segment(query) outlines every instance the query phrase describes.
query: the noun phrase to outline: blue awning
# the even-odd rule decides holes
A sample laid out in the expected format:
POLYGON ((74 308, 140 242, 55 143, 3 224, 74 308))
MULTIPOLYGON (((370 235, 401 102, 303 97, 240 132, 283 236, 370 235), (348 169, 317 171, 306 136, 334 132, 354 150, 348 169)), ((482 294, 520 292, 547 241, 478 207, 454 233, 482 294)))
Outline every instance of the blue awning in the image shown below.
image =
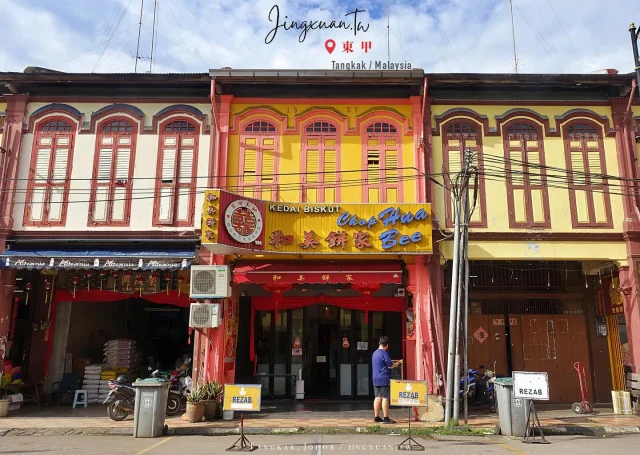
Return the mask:
POLYGON ((194 254, 194 250, 178 249, 163 249, 159 250, 143 249, 89 249, 85 248, 69 249, 56 249, 54 250, 17 248, 19 249, 8 249, 0 255, 0 268, 35 269, 95 269, 118 270, 177 270, 190 267, 194 254))

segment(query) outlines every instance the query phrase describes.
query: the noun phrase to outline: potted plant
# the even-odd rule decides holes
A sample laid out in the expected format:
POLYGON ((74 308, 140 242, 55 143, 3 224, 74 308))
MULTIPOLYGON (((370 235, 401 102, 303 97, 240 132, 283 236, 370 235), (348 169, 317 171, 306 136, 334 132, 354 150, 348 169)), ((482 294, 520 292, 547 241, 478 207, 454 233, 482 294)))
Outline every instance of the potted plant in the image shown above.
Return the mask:
POLYGON ((212 420, 217 417, 217 413, 219 398, 222 392, 222 384, 216 381, 212 381, 204 384, 203 387, 205 390, 206 399, 205 400, 205 413, 204 415, 207 420, 212 420))
POLYGON ((191 393, 188 394, 187 399, 186 413, 187 419, 191 423, 200 422, 204 416, 205 410, 205 406, 204 397, 205 393, 203 385, 200 385, 192 389, 191 393))

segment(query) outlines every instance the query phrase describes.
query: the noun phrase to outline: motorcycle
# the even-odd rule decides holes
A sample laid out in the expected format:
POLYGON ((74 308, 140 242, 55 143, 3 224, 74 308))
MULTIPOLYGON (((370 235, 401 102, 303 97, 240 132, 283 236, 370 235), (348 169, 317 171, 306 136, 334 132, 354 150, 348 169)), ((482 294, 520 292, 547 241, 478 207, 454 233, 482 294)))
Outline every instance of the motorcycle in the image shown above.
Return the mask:
MULTIPOLYGON (((110 391, 103 404, 107 405, 107 413, 110 418, 115 421, 124 421, 135 408, 135 400, 136 392, 131 383, 126 376, 120 376, 114 380, 109 380, 110 391)), ((167 398, 166 415, 171 416, 176 415, 180 410, 183 403, 179 394, 170 391, 167 398)), ((151 373, 151 378, 160 378, 160 370, 157 369, 151 373)))
MULTIPOLYGON (((478 374, 478 370, 468 370, 468 388, 467 399, 469 407, 488 405, 490 412, 496 412, 497 406, 496 394, 494 380, 495 382, 495 377, 489 377, 486 373, 480 378, 478 374)), ((463 407, 465 391, 464 390, 465 377, 460 378, 460 407, 463 407)), ((496 377, 501 377, 501 375, 496 375, 496 377)))

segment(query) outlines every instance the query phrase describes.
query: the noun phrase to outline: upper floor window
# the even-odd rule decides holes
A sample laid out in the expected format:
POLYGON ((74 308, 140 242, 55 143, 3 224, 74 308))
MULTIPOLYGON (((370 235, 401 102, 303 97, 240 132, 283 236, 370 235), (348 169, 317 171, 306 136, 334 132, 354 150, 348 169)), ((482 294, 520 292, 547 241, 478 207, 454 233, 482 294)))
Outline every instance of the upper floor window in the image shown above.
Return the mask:
POLYGON ((244 126, 240 139, 240 170, 241 174, 240 193, 246 196, 269 200, 276 200, 278 179, 277 173, 279 149, 279 139, 276 126, 266 121, 254 121, 244 126))
POLYGON ((274 125, 268 122, 264 121, 256 121, 246 125, 244 131, 246 133, 275 133, 276 129, 274 125))
POLYGON ((538 126, 529 122, 520 121, 509 124, 506 128, 503 141, 506 165, 506 172, 508 192, 509 219, 511 228, 550 227, 550 213, 546 178, 544 150, 544 142, 538 126))
POLYGON ((156 200, 154 204, 154 223, 161 224, 183 226, 193 226, 194 219, 196 186, 196 176, 199 129, 195 122, 183 120, 174 120, 160 128, 157 176, 156 185, 156 200))
POLYGON ((386 122, 376 122, 368 126, 366 130, 367 133, 396 133, 396 127, 386 122))
POLYGON ((401 143, 396 126, 387 122, 375 122, 367 126, 365 130, 367 134, 365 146, 364 163, 365 174, 364 197, 365 202, 373 203, 382 202, 388 203, 401 202, 401 196, 402 186, 400 182, 402 173, 400 169, 401 143))
POLYGON ((578 121, 567 125, 563 128, 564 138, 565 157, 567 164, 569 183, 569 190, 572 220, 573 227, 612 227, 611 205, 607 180, 602 176, 606 174, 606 160, 601 128, 588 121, 578 121))
MULTIPOLYGON (((482 135, 479 126, 468 121, 455 120, 444 126, 443 147, 443 159, 451 180, 462 170, 462 164, 466 150, 470 150, 474 156, 474 163, 481 171, 483 167, 482 135)), ((482 174, 478 180, 478 198, 476 202, 476 206, 471 219, 470 226, 475 227, 486 227, 486 200, 484 180, 482 174)), ((446 223, 447 227, 453 227, 454 202, 450 191, 446 191, 446 223)), ((470 183, 470 194, 474 194, 475 188, 475 183, 473 179, 470 183)))
POLYGON ((332 203, 339 200, 339 188, 336 184, 339 180, 339 139, 336 126, 330 122, 318 121, 310 124, 305 127, 302 140, 303 144, 301 162, 301 167, 303 186, 303 202, 318 203, 332 203))
POLYGON ((64 225, 66 216, 75 134, 75 124, 63 118, 42 122, 36 129, 33 145, 25 210, 25 224, 38 225, 64 225))
POLYGON ((133 122, 125 118, 114 120, 108 119, 99 125, 96 141, 96 146, 89 218, 89 224, 112 225, 129 225, 130 211, 133 184, 132 180, 136 143, 136 136, 137 128, 133 122))

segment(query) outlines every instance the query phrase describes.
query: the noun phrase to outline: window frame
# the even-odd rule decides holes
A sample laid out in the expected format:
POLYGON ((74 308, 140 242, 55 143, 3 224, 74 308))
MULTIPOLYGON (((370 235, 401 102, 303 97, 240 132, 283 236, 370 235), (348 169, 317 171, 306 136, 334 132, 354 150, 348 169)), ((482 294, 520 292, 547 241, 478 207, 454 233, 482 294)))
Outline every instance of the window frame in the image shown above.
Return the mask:
POLYGON ((23 219, 23 225, 28 226, 65 226, 66 222, 69 200, 71 172, 72 174, 74 151, 78 126, 75 120, 63 115, 57 114, 50 114, 42 117, 36 120, 33 130, 33 139, 29 171, 29 180, 28 180, 23 219), (42 127, 54 121, 63 121, 71 127, 72 130, 61 132, 65 134, 54 134, 52 142, 52 154, 49 161, 49 177, 44 185, 45 189, 42 205, 42 220, 33 220, 31 207, 35 188, 39 187, 35 180, 38 150, 43 133, 50 133, 50 131, 42 132, 42 127), (55 164, 55 142, 57 137, 62 135, 69 136, 69 151, 67 159, 67 167, 65 177, 65 182, 61 185, 56 185, 64 188, 61 211, 60 220, 54 221, 49 220, 48 216, 50 209, 51 192, 54 185, 51 182, 53 175, 53 168, 55 164))
POLYGON ((197 171, 201 129, 200 122, 192 118, 184 116, 169 117, 159 124, 158 131, 158 144, 157 163, 155 185, 155 193, 156 198, 153 205, 153 226, 160 227, 188 227, 194 225, 197 182, 197 171), (164 142, 165 138, 170 136, 177 136, 176 147, 176 159, 174 165, 174 186, 179 190, 173 194, 173 199, 171 202, 172 218, 171 222, 164 222, 159 219, 160 213, 160 194, 163 187, 162 178, 162 169, 164 153, 164 142), (186 122, 195 128, 193 132, 194 143, 193 147, 194 153, 191 174, 191 182, 188 184, 181 184, 179 175, 180 163, 182 156, 182 135, 191 133, 189 131, 183 132, 181 131, 168 133, 164 130, 168 125, 176 122, 186 122), (192 190, 189 195, 188 208, 188 216, 186 221, 178 221, 178 207, 177 203, 179 199, 178 195, 181 187, 191 187, 192 190))
POLYGON ((397 122, 387 118, 383 119, 378 118, 370 120, 362 125, 361 131, 362 143, 362 175, 363 179, 362 192, 363 203, 369 203, 369 189, 378 189, 379 193, 379 203, 388 203, 387 198, 387 190, 396 188, 397 194, 397 202, 400 203, 404 201, 404 186, 402 165, 402 159, 403 145, 401 132, 402 128, 397 122), (386 181, 386 144, 378 142, 379 162, 378 178, 381 181, 377 183, 369 183, 368 156, 368 152, 370 148, 367 140, 373 137, 384 138, 391 138, 395 139, 396 143, 397 164, 398 170, 395 183, 389 184, 386 181), (369 132, 368 129, 372 126, 378 124, 385 124, 395 129, 395 131, 369 132))
POLYGON ((279 123, 273 119, 260 117, 254 118, 244 120, 239 126, 239 167, 237 193, 244 196, 259 199, 263 199, 264 190, 270 188, 271 192, 271 196, 270 200, 277 200, 278 196, 279 178, 279 159, 280 161, 281 132, 279 123), (269 182, 263 182, 261 173, 263 162, 263 143, 256 143, 255 149, 256 151, 256 180, 253 182, 244 182, 245 152, 248 147, 245 145, 248 138, 265 139, 273 139, 274 161, 274 170, 273 181, 269 182), (275 131, 245 131, 248 126, 258 122, 265 122, 274 127, 275 131), (253 192, 251 196, 247 196, 245 192, 245 188, 252 188, 253 192))
MULTIPOLYGON (((463 124, 475 129, 475 135, 476 145, 474 150, 477 156, 477 166, 480 172, 478 183, 478 205, 475 210, 480 210, 480 221, 470 221, 469 227, 474 228, 487 228, 487 213, 485 181, 484 176, 482 175, 484 167, 483 136, 483 126, 475 121, 465 117, 460 117, 451 119, 442 125, 441 130, 443 162, 447 170, 451 169, 449 157, 452 150, 460 154, 460 162, 464 163, 464 152, 467 148, 465 144, 466 140, 465 133, 447 133, 448 127, 458 124, 463 124), (448 145, 449 134, 459 134, 461 142, 459 148, 453 148, 448 145)), ((445 191, 445 219, 446 227, 453 228, 454 224, 452 209, 451 191, 445 191)))
MULTIPOLYGON (((507 197, 509 220, 509 227, 513 229, 540 228, 546 229, 551 228, 550 210, 547 179, 547 174, 545 169, 546 159, 544 145, 544 132, 541 125, 527 118, 516 118, 504 124, 502 128, 503 147, 505 160, 505 173, 507 184, 507 197), (508 131, 512 126, 524 124, 535 130, 541 169, 539 171, 540 175, 540 184, 532 185, 528 173, 528 155, 525 141, 519 149, 512 148, 510 144, 511 138, 508 131), (533 222, 532 188, 542 190, 544 222, 533 222), (515 216, 515 203, 514 192, 515 188, 525 190, 525 204, 526 222, 517 222, 515 216), (523 183, 514 184, 513 179, 511 157, 511 152, 520 152, 523 163, 523 183)), ((517 140, 526 141, 527 139, 523 138, 517 140)), ((520 136, 525 136, 521 133, 516 133, 520 136)))
MULTIPOLYGON (((601 185, 592 185, 590 177, 585 176, 585 181, 589 181, 584 185, 576 185, 573 181, 573 170, 571 160, 571 150, 570 143, 572 140, 570 136, 569 129, 577 125, 582 124, 587 125, 595 129, 598 147, 601 174, 607 175, 606 160, 606 153, 604 147, 604 141, 603 126, 589 119, 580 118, 571 121, 563 125, 562 130, 563 147, 568 178, 568 187, 572 225, 573 228, 581 229, 598 228, 613 228, 611 200, 608 188, 607 179, 603 178, 601 185), (603 191, 606 220, 605 222, 599 222, 595 221, 595 202, 592 191, 595 187, 603 191), (586 223, 582 223, 578 221, 577 205, 576 198, 576 191, 586 191, 587 203, 587 209, 590 221, 586 223)), ((580 141, 582 150, 583 169, 576 172, 585 172, 585 165, 588 166, 588 149, 586 145, 586 139, 581 137, 580 141)), ((586 169, 586 173, 589 174, 589 169, 586 169)))
POLYGON ((332 120, 324 118, 315 118, 305 123, 302 128, 301 135, 302 144, 300 161, 301 183, 302 181, 301 202, 307 202, 307 188, 316 188, 318 191, 318 199, 317 203, 325 203, 325 191, 319 191, 326 189, 327 185, 335 185, 335 202, 339 202, 341 195, 341 187, 339 183, 341 179, 341 131, 339 125, 332 120), (324 140, 328 138, 335 140, 336 160, 336 174, 334 182, 326 182, 326 174, 319 172, 317 182, 308 182, 307 167, 307 152, 311 148, 308 144, 309 138, 318 138, 318 170, 323 172, 325 165, 325 149, 324 140), (330 132, 317 131, 308 132, 307 128, 318 123, 327 124, 336 131, 330 132))
POLYGON ((139 128, 138 121, 130 117, 123 115, 110 115, 101 119, 96 126, 95 144, 93 170, 93 178, 91 184, 91 194, 88 217, 88 226, 115 227, 125 227, 130 225, 132 195, 133 193, 133 177, 135 165, 135 160, 137 148, 137 139, 139 128), (102 144, 102 138, 106 135, 111 133, 104 133, 103 128, 106 124, 111 123, 117 121, 124 121, 128 123, 132 126, 132 131, 125 135, 131 136, 128 176, 126 185, 115 185, 115 179, 117 160, 117 152, 118 138, 123 134, 120 132, 113 133, 114 139, 112 146, 112 159, 110 176, 108 184, 98 184, 98 178, 100 151, 102 144), (106 209, 107 214, 105 220, 96 221, 95 216, 97 191, 99 186, 107 186, 109 189, 109 197, 106 209), (119 220, 113 221, 114 198, 114 194, 116 187, 126 186, 125 196, 123 220, 119 220))

